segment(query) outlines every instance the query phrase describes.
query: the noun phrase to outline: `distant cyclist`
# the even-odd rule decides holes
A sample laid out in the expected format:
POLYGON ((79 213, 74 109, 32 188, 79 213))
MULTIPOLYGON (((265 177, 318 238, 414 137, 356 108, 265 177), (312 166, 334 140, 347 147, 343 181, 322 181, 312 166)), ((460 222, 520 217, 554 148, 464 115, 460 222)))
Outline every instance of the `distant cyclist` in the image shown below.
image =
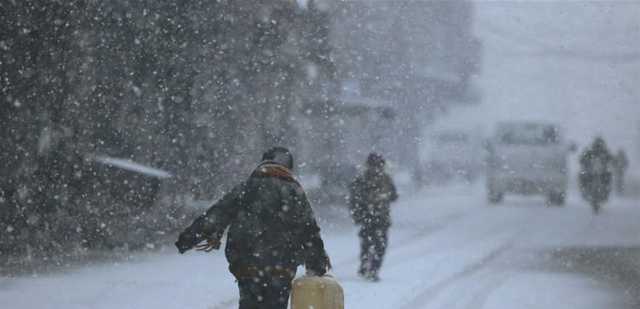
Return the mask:
POLYGON ((597 137, 594 141, 590 148, 586 149, 581 156, 580 161, 581 168, 579 178, 580 188, 584 198, 590 203, 595 213, 599 212, 602 203, 607 202, 611 189, 611 177, 612 157, 607 147, 605 142, 601 137, 597 137))

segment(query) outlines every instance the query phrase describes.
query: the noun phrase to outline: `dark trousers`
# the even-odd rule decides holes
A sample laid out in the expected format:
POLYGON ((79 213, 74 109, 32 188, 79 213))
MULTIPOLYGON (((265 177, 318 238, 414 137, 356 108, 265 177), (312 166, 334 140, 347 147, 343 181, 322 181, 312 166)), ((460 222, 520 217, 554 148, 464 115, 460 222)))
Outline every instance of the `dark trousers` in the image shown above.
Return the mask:
POLYGON ((240 294, 239 309, 287 309, 288 301, 293 277, 283 276, 257 276, 252 278, 245 278, 237 280, 240 294))
POLYGON ((388 237, 388 227, 363 226, 359 233, 361 244, 361 251, 360 255, 361 263, 359 273, 365 276, 376 276, 382 264, 387 245, 388 237))

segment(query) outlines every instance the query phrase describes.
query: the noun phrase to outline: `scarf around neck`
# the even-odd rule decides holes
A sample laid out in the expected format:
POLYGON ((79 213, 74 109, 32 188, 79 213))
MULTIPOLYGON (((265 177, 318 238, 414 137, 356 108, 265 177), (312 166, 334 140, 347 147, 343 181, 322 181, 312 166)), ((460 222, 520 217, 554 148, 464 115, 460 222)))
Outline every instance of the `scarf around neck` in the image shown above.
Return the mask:
POLYGON ((299 185, 299 183, 293 175, 291 170, 281 165, 270 162, 264 162, 256 168, 252 174, 252 177, 273 177, 281 179, 286 181, 295 183, 299 185))

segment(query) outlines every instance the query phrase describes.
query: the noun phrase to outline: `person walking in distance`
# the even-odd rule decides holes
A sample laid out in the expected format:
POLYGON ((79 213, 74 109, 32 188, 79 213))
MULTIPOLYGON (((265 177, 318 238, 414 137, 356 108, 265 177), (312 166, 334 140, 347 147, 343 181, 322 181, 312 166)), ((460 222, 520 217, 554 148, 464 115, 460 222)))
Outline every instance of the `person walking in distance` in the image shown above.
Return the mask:
POLYGON ((350 186, 349 206, 351 215, 355 223, 360 226, 359 234, 361 245, 360 258, 361 262, 358 274, 368 280, 373 281, 379 281, 378 273, 381 268, 388 241, 388 231, 391 225, 390 210, 390 203, 398 199, 398 195, 393 180, 385 171, 385 159, 377 153, 370 153, 366 162, 366 170, 353 181, 350 186))

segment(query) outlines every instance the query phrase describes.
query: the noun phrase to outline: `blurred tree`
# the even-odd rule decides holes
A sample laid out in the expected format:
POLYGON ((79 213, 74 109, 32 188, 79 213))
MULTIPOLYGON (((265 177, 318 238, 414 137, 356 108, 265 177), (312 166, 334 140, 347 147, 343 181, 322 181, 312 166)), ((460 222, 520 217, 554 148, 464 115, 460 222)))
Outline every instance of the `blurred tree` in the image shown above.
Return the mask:
MULTIPOLYGON (((1 203, 5 212, 0 223, 0 229, 8 232, 9 243, 35 238, 45 240, 40 242, 27 242, 36 250, 46 252, 60 244, 49 235, 66 235, 65 230, 56 225, 48 224, 52 219, 64 212, 68 196, 77 186, 74 170, 82 163, 74 146, 77 121, 66 113, 74 105, 73 86, 75 78, 71 73, 78 55, 76 37, 84 1, 45 1, 29 0, 16 2, 2 2, 0 45, 4 52, 0 54, 2 66, 0 81, 3 101, 0 116, 0 130, 2 149, 0 155, 4 163, 0 184, 2 193, 1 203)), ((3 251, 9 248, 24 252, 29 246, 1 246, 3 251)))
MULTIPOLYGON (((231 183, 247 176, 237 171, 250 170, 264 149, 275 144, 293 145, 297 131, 295 120, 300 108, 298 99, 310 97, 327 103, 333 90, 324 81, 334 79, 335 72, 328 40, 328 13, 317 9, 312 0, 304 11, 293 1, 222 0, 218 1, 123 0, 105 1, 70 0, 66 1, 25 0, 0 2, 0 89, 2 97, 0 104, 0 158, 5 163, 0 168, 0 230, 8 233, 0 242, 0 250, 22 255, 28 252, 41 255, 57 254, 81 247, 137 246, 146 240, 126 238, 139 232, 141 219, 150 211, 130 203, 131 192, 120 192, 116 183, 131 181, 122 175, 111 176, 92 161, 96 154, 122 158, 166 169, 175 175, 165 194, 187 195, 198 191, 203 199, 214 198, 231 183), (311 64, 323 77, 308 75, 311 64)), ((166 216, 152 219, 155 229, 166 216)), ((148 187, 140 192, 152 192, 148 187)))

